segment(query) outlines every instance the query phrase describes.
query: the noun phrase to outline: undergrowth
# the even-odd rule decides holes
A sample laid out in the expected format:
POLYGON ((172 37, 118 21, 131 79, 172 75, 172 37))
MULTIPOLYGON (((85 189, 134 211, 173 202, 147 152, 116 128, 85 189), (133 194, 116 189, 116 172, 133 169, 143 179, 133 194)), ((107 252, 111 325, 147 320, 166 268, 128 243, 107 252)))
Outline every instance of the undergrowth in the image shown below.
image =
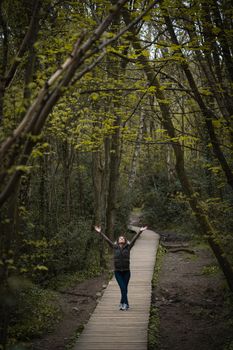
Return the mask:
POLYGON ((18 299, 14 309, 12 312, 11 322, 9 330, 9 349, 18 349, 25 348, 27 345, 18 345, 21 343, 27 342, 33 338, 43 335, 44 333, 52 330, 57 322, 61 319, 61 311, 58 305, 58 298, 56 293, 39 287, 33 284, 32 286, 20 291, 17 298, 18 299))
POLYGON ((73 286, 86 280, 87 279, 99 276, 100 275, 104 272, 102 269, 98 268, 86 271, 77 271, 72 273, 68 273, 57 276, 55 278, 51 279, 48 285, 49 288, 54 290, 58 290, 64 288, 68 288, 73 286))
MULTIPOLYGON (((14 300, 14 308, 11 313, 11 322, 9 330, 8 346, 7 350, 19 350, 32 349, 32 339, 40 337, 52 331, 55 327, 62 317, 62 312, 59 306, 59 303, 57 291, 63 289, 67 289, 90 278, 97 277, 103 273, 107 274, 108 273, 111 278, 111 271, 102 269, 98 266, 91 265, 88 270, 78 271, 60 275, 50 280, 49 284, 44 288, 34 284, 30 284, 27 288, 20 290, 14 300)), ((83 328, 79 327, 73 338, 69 342, 67 349, 71 348, 69 344, 73 343, 78 337, 82 329, 83 328)))

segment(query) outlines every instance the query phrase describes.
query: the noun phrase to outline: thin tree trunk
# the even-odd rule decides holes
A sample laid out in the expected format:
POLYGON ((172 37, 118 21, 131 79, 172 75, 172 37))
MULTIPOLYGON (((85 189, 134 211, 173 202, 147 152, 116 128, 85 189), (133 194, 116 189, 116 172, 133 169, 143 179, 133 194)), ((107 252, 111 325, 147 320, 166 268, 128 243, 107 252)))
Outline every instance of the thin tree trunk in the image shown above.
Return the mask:
POLYGON ((101 156, 100 151, 98 151, 92 153, 92 174, 94 193, 94 224, 99 226, 102 223, 103 201, 102 180, 103 176, 103 166, 101 163, 101 156))
POLYGON ((129 187, 130 191, 131 190, 135 181, 136 176, 137 162, 139 156, 141 143, 143 135, 144 124, 145 120, 145 112, 142 110, 140 115, 139 128, 136 141, 135 147, 132 160, 131 170, 128 183, 129 187))
MULTIPOLYGON (((233 105, 232 100, 228 92, 228 88, 226 85, 226 81, 222 79, 221 71, 221 67, 219 61, 219 57, 220 53, 216 51, 216 44, 215 37, 209 26, 205 23, 211 23, 210 8, 208 3, 204 3, 202 8, 204 17, 203 22, 203 29, 204 43, 207 48, 210 44, 210 50, 205 50, 201 53, 201 47, 200 50, 195 50, 194 54, 201 67, 206 78, 209 84, 209 88, 215 99, 221 112, 223 117, 226 121, 229 128, 229 132, 232 142, 233 138, 233 123, 232 119, 233 109, 233 105), (220 85, 221 89, 218 89, 220 85)), ((194 23, 192 23, 192 28, 187 30, 191 40, 194 42, 197 40, 196 29, 194 23)))
MULTIPOLYGON (((227 78, 231 85, 231 91, 232 93, 233 71, 233 61, 230 48, 229 46, 228 39, 226 32, 226 29, 223 21, 221 15, 218 3, 217 1, 214 1, 212 5, 212 9, 214 13, 214 20, 218 29, 219 27, 221 30, 218 35, 218 40, 220 43, 222 50, 223 56, 225 63, 227 71, 227 78)), ((230 37, 230 42, 232 41, 231 34, 230 37)))
MULTIPOLYGON (((93 224, 98 226, 102 226, 102 220, 104 208, 104 199, 105 193, 103 189, 103 184, 104 170, 103 165, 101 159, 101 151, 97 151, 92 154, 92 177, 93 181, 94 197, 94 220, 93 224)), ((102 237, 101 236, 100 241, 99 247, 100 265, 101 267, 106 268, 107 263, 106 262, 104 251, 104 242, 102 237)))
MULTIPOLYGON (((214 153, 219 162, 226 177, 227 181, 233 191, 233 174, 231 169, 220 147, 215 131, 212 121, 216 118, 215 114, 206 106, 198 89, 192 74, 187 63, 182 61, 180 64, 186 76, 190 86, 194 94, 196 100, 205 119, 206 126, 209 134, 214 153)), ((179 45, 170 17, 168 15, 164 16, 167 27, 172 41, 175 45, 179 45)), ((184 58, 181 50, 180 49, 176 50, 182 55, 180 56, 184 58)))
POLYGON ((118 189, 119 172, 120 158, 120 136, 121 118, 117 115, 113 124, 115 131, 112 137, 111 141, 110 160, 109 180, 108 189, 108 197, 106 217, 106 231, 113 240, 114 237, 113 233, 116 216, 116 205, 118 189))
POLYGON ((72 170, 73 164, 73 150, 66 140, 62 145, 62 161, 63 167, 64 187, 64 192, 65 212, 65 219, 67 223, 69 223, 71 218, 71 191, 70 178, 72 170))
MULTIPOLYGON (((114 131, 111 137, 110 151, 109 172, 108 192, 106 212, 106 231, 112 240, 114 237, 114 227, 116 219, 116 208, 118 188, 119 175, 120 157, 120 151, 121 117, 114 111, 120 108, 120 99, 118 95, 118 100, 111 104, 110 110, 112 109, 114 115, 113 128, 114 131)), ((119 61, 114 57, 113 58, 109 57, 108 59, 107 66, 108 74, 109 78, 114 78, 119 75, 119 71, 120 67, 119 61)), ((111 27, 112 32, 117 32, 120 22, 120 15, 118 15, 113 19, 112 29, 111 27)), ((116 4, 116 0, 112 0, 112 3, 116 4)), ((116 47, 117 42, 113 43, 116 47)))

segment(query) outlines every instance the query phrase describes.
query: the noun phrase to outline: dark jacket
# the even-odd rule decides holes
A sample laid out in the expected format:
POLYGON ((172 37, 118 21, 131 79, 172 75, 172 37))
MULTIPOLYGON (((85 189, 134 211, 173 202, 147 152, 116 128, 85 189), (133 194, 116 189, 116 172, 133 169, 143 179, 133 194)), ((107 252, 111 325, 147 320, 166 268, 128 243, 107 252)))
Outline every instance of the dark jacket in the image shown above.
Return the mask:
POLYGON ((130 269, 130 251, 133 246, 135 242, 142 232, 143 231, 139 231, 133 238, 131 242, 127 242, 121 249, 120 245, 116 242, 112 242, 106 235, 101 232, 101 234, 103 237, 114 250, 114 267, 115 271, 129 271, 130 269))
POLYGON ((130 245, 128 242, 121 248, 116 242, 114 245, 114 267, 115 271, 126 271, 130 270, 130 245))

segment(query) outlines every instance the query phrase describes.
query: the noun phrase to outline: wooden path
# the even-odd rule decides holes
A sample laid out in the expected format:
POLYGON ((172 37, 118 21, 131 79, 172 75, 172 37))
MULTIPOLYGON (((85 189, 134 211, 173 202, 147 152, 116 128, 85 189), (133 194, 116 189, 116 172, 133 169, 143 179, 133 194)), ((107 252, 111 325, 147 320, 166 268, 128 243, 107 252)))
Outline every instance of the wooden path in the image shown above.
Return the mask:
MULTIPOLYGON (((101 299, 97 305, 95 310, 85 327, 76 344, 73 350, 147 350, 147 332, 151 300, 151 283, 159 239, 159 235, 152 231, 146 230, 139 237, 131 251, 131 257, 130 261, 131 271, 131 277, 128 289, 128 294, 130 309, 127 311, 121 311, 118 307, 120 299, 120 291, 114 277, 109 283, 101 299)), ((130 226, 135 230, 139 228, 130 226)))

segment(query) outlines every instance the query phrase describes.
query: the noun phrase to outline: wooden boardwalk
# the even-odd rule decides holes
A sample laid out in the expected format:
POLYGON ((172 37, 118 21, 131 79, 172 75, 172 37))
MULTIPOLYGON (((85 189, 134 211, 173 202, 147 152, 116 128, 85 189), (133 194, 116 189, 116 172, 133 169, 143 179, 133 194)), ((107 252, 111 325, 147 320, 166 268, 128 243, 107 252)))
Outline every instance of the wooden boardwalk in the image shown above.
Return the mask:
MULTIPOLYGON (((151 283, 159 239, 159 235, 152 231, 146 230, 139 237, 131 251, 131 257, 130 261, 131 271, 131 277, 128 289, 128 294, 130 309, 127 311, 122 311, 118 309, 120 298, 120 290, 114 277, 109 283, 101 299, 97 305, 95 310, 85 327, 76 344, 73 350, 147 350, 147 332, 151 300, 151 283)), ((137 227, 131 227, 137 231, 137 227)))

